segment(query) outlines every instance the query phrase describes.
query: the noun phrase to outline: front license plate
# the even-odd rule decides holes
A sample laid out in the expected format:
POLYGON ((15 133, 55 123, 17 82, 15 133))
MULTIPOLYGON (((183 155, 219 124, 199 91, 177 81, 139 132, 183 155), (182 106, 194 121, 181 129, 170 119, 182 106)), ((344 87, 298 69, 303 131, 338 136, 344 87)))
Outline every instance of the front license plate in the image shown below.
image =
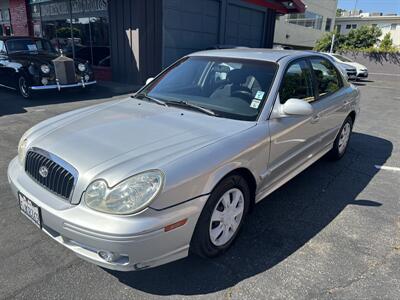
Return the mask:
POLYGON ((20 207, 21 212, 38 227, 41 228, 41 211, 39 206, 38 206, 24 195, 22 193, 18 193, 18 195, 20 207))

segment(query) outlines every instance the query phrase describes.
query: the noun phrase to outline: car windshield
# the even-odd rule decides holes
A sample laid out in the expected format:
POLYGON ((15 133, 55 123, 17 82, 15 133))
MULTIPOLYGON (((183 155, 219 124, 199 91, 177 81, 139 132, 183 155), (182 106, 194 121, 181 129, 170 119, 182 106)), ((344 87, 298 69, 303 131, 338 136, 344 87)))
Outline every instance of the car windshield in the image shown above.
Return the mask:
POLYGON ((37 40, 33 39, 11 39, 6 41, 6 45, 8 53, 27 52, 41 52, 56 53, 56 51, 53 47, 49 41, 40 39, 37 40))
POLYGON ((341 55, 335 54, 333 54, 334 57, 339 60, 343 62, 351 62, 353 61, 348 58, 341 55))
POLYGON ((276 73, 277 67, 275 63, 241 59, 205 57, 189 57, 179 62, 165 72, 139 93, 163 101, 169 104, 186 104, 187 109, 194 108, 194 106, 200 107, 212 112, 215 116, 241 120, 245 120, 252 121, 256 120, 267 98, 276 73))

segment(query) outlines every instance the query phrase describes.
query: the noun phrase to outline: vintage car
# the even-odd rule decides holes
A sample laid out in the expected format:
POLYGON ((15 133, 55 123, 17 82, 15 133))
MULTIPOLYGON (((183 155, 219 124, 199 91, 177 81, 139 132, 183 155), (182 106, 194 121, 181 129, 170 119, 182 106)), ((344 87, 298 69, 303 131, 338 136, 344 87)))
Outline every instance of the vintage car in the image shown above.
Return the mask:
POLYGON ((0 86, 18 91, 25 98, 30 98, 35 91, 50 90, 59 90, 69 88, 83 88, 95 84, 94 75, 90 65, 87 61, 71 59, 57 52, 48 40, 40 38, 24 37, 0 37, 0 86))
POLYGON ((360 96, 357 88, 350 84, 336 66, 323 55, 301 51, 254 49, 231 49, 199 52, 184 57, 152 80, 133 96, 65 113, 38 124, 26 132, 19 141, 18 154, 8 166, 8 178, 22 213, 49 236, 84 259, 106 268, 125 271, 149 268, 185 257, 190 251, 205 257, 213 257, 226 251, 233 243, 251 209, 257 209, 256 204, 326 154, 333 159, 340 159, 345 154, 359 109, 360 96))

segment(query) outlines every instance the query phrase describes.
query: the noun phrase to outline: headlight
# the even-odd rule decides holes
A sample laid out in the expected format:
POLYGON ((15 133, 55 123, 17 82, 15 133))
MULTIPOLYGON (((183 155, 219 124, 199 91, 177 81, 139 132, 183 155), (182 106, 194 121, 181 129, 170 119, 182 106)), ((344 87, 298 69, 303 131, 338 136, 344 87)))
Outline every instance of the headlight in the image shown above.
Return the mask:
POLYGON ((164 179, 163 173, 158 170, 153 170, 135 175, 125 180, 112 188, 108 188, 107 183, 102 180, 95 181, 89 185, 84 195, 84 200, 88 207, 101 212, 113 214, 131 214, 142 210, 149 205, 154 198, 158 195, 162 187, 164 179))
POLYGON ((26 138, 25 138, 23 136, 19 142, 18 147, 18 157, 19 161, 23 166, 24 162, 26 152, 27 140, 26 138))
POLYGON ((79 63, 78 66, 78 70, 82 72, 86 71, 86 65, 82 63, 79 63))
POLYGON ((42 73, 46 74, 50 73, 50 67, 47 65, 43 65, 39 68, 41 68, 42 73))

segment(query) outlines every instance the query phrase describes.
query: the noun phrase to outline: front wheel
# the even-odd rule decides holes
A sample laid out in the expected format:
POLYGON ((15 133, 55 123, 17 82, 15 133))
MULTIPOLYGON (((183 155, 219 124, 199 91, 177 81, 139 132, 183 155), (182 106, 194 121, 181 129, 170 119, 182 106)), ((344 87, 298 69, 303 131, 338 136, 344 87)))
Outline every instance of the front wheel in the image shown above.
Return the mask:
POLYGON ((334 142, 334 144, 332 149, 329 154, 330 158, 334 160, 338 160, 343 157, 346 151, 350 138, 352 131, 353 125, 353 121, 351 117, 349 117, 351 116, 347 117, 340 130, 334 142))
POLYGON ((26 99, 30 99, 32 96, 31 92, 29 89, 28 83, 25 77, 23 76, 21 76, 18 81, 18 86, 20 95, 24 98, 26 99))
POLYGON ((224 252, 231 246, 238 234, 249 209, 250 199, 250 191, 247 183, 240 175, 231 175, 220 182, 211 194, 198 220, 191 243, 190 250, 202 257, 214 257, 224 252))

